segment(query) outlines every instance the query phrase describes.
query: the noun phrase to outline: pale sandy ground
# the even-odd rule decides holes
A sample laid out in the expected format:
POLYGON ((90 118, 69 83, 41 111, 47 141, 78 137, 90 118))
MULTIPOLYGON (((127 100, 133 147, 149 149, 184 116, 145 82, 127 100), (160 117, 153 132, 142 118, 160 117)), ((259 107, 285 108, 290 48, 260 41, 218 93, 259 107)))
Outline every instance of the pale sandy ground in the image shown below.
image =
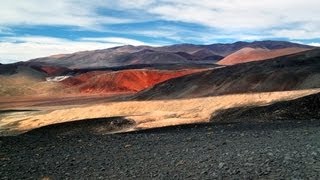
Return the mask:
POLYGON ((106 117, 122 116, 126 118, 134 120, 136 122, 136 126, 125 131, 131 131, 139 129, 143 129, 168 126, 184 124, 208 122, 211 116, 220 110, 236 107, 251 105, 265 105, 273 102, 293 99, 320 92, 320 89, 314 89, 310 90, 288 91, 276 92, 239 94, 190 99, 174 100, 140 101, 113 102, 91 105, 93 104, 84 105, 80 106, 48 107, 36 112, 7 113, 0 115, 0 131, 5 131, 10 130, 22 132, 43 126, 58 123, 84 119, 106 117), (11 128, 5 130, 2 128, 6 126, 11 128))

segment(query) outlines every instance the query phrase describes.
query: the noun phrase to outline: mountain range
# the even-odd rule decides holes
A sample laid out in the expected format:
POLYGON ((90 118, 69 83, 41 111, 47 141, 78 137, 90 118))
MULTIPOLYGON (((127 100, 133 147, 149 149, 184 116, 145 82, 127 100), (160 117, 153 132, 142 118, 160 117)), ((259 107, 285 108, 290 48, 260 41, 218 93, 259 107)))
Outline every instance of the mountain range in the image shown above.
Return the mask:
POLYGON ((278 57, 262 61, 243 63, 216 69, 196 73, 169 80, 163 83, 159 84, 136 95, 135 99, 165 99, 190 98, 212 96, 242 93, 282 91, 320 88, 320 48, 311 50, 285 56, 278 57))
POLYGON ((252 42, 238 42, 227 44, 198 45, 190 44, 181 44, 159 47, 126 45, 107 49, 77 52, 72 54, 61 54, 34 59, 28 61, 9 64, 0 64, 1 96, 20 96, 39 95, 43 96, 79 94, 98 94, 124 92, 131 93, 140 92, 134 98, 141 99, 182 98, 254 91, 266 91, 296 89, 319 86, 318 81, 310 84, 308 79, 313 80, 318 78, 307 76, 313 73, 318 73, 317 51, 314 47, 295 43, 280 41, 256 41, 252 42), (288 80, 285 85, 276 83, 284 79, 288 80), (294 64, 300 64, 299 68, 294 64), (297 85, 304 81, 303 85, 297 85))
MULTIPOLYGON (((294 43, 278 41, 256 41, 251 43, 245 42, 239 42, 228 44, 195 45, 193 44, 180 44, 176 45, 159 47, 141 46, 130 46, 130 45, 100 50, 79 52, 71 54, 64 54, 34 59, 27 62, 34 64, 43 64, 66 67, 73 69, 89 68, 108 67, 115 67, 132 65, 143 64, 184 64, 207 63, 214 63, 226 57, 231 54, 244 48, 262 49, 271 51, 288 48, 296 48, 291 50, 294 52, 312 48, 313 47, 294 43)), ((290 49, 285 53, 286 54, 290 54, 290 49)))

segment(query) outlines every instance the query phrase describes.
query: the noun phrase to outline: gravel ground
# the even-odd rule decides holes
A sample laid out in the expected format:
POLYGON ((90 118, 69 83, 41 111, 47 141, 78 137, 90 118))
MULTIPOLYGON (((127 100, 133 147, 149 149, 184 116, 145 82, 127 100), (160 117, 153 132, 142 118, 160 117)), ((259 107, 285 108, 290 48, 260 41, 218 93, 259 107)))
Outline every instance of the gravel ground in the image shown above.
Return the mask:
POLYGON ((101 135, 87 131, 74 131, 70 125, 52 128, 46 127, 20 136, 0 138, 0 179, 7 179, 283 179, 320 179, 320 120, 312 121, 289 121, 261 123, 207 124, 190 125, 149 130, 129 133, 106 135, 101 135), (61 128, 65 131, 70 133, 64 133, 61 128))

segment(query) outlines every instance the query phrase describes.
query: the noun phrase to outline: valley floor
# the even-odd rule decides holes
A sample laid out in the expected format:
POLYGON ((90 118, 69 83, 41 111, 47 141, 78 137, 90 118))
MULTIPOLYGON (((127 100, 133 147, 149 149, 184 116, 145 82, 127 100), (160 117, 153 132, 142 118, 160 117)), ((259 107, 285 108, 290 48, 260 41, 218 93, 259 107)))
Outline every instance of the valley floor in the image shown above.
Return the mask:
POLYGON ((83 104, 71 105, 73 101, 85 102, 85 100, 69 100, 67 98, 65 102, 49 101, 38 105, 26 106, 14 109, 4 109, 0 111, 0 135, 10 135, 17 134, 37 128, 52 124, 97 118, 120 117, 134 121, 134 125, 124 131, 129 131, 186 124, 209 122, 210 120, 214 121, 214 116, 220 111, 226 109, 239 107, 267 105, 276 102, 290 100, 320 92, 320 89, 310 89, 308 90, 287 91, 256 93, 251 93, 227 95, 189 99, 164 100, 146 101, 136 101, 108 102, 107 99, 96 97, 83 104), (15 111, 13 110, 31 110, 33 111, 15 111), (72 102, 68 105, 68 101, 72 102))
MULTIPOLYGON (((262 123, 206 124, 197 124, 163 128, 127 133, 107 135, 94 134, 87 131, 78 132, 75 128, 81 128, 76 124, 67 126, 61 125, 54 128, 47 127, 18 136, 0 137, 0 179, 129 179, 219 179, 223 178, 234 179, 320 179, 320 120, 289 121, 262 123)), ((104 122, 90 121, 89 126, 101 126, 104 122)), ((87 123, 82 129, 87 128, 87 123)))
POLYGON ((103 98, 97 102, 90 98, 82 104, 72 105, 65 101, 48 102, 17 108, 0 109, 0 125, 1 135, 8 135, 0 137, 0 179, 225 179, 320 179, 320 139, 319 88, 309 90, 255 93, 239 94, 189 99, 150 101, 134 101, 112 102, 103 98), (230 118, 222 120, 217 119, 219 112, 224 109, 238 112, 238 107, 243 114, 229 114, 230 118), (254 106, 254 109, 245 109, 249 106, 254 106), (238 117, 243 118, 238 122, 238 117))

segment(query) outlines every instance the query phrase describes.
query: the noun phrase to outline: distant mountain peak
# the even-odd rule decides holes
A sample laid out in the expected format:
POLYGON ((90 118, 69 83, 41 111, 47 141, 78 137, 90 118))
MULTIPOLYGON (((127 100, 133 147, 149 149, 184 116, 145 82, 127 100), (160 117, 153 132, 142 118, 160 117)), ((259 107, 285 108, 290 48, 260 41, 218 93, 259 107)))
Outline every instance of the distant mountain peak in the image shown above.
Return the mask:
POLYGON ((150 64, 157 63, 161 64, 188 63, 195 63, 195 59, 199 63, 206 63, 210 62, 212 63, 225 57, 243 48, 259 48, 272 50, 276 49, 291 48, 291 47, 298 48, 311 48, 311 46, 282 41, 276 41, 266 40, 264 41, 257 41, 249 42, 239 41, 234 43, 224 44, 198 45, 185 43, 159 47, 126 45, 105 49, 93 51, 85 51, 72 54, 58 55, 35 59, 30 61, 37 63, 46 63, 50 65, 57 65, 69 68, 107 67, 113 67, 142 64, 150 64))

